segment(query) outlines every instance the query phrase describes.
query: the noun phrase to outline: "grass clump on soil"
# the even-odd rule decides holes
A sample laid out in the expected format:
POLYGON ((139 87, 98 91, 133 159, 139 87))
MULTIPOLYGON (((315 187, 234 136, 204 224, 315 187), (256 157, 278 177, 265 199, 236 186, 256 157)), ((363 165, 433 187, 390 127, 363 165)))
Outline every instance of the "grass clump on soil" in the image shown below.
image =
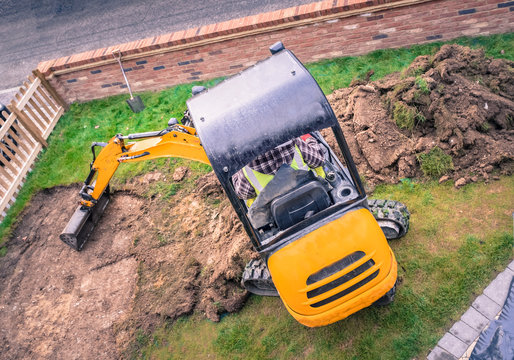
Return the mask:
POLYGON ((393 119, 397 125, 400 129, 413 130, 416 124, 424 122, 425 120, 424 116, 419 112, 415 109, 411 107, 400 101, 394 103, 392 114, 393 114, 393 119))
POLYGON ((399 101, 394 104, 393 113, 393 119, 397 125, 401 129, 406 129, 410 130, 414 129, 416 112, 410 107, 406 105, 399 101))
POLYGON ((372 198, 395 199, 407 204, 411 213, 411 228, 404 238, 389 242, 399 263, 398 272, 400 283, 395 300, 390 306, 367 308, 337 323, 322 328, 306 328, 292 318, 278 298, 251 296, 244 308, 237 314, 225 316, 219 324, 206 320, 199 314, 185 318, 157 330, 154 334, 154 341, 134 356, 151 359, 188 358, 272 359, 333 359, 336 352, 339 359, 402 359, 425 358, 454 320, 458 319, 487 284, 513 257, 512 204, 505 194, 514 192, 514 177, 505 177, 490 184, 474 183, 457 190, 449 183, 439 185, 434 181, 422 183, 406 179, 398 185, 380 185, 375 191, 372 198))
POLYGON ((454 168, 453 164, 452 157, 444 152, 441 148, 436 146, 429 151, 429 152, 425 154, 420 154, 416 156, 420 164, 421 169, 426 177, 437 178, 442 176, 446 174, 454 168))
POLYGON ((415 82, 417 86, 418 89, 424 94, 430 94, 430 89, 429 89, 427 81, 420 76, 417 76, 415 82))

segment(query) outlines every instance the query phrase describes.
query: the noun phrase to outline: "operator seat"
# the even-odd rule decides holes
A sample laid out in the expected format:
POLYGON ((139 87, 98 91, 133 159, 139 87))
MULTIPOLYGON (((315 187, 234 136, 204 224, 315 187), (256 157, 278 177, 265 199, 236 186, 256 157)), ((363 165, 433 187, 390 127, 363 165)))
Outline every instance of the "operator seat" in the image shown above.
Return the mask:
POLYGON ((274 224, 282 231, 326 208, 331 205, 331 200, 327 190, 327 182, 322 178, 318 177, 311 171, 299 170, 295 170, 286 164, 283 164, 272 179, 258 196, 248 211, 248 217, 253 227, 257 229, 274 224))

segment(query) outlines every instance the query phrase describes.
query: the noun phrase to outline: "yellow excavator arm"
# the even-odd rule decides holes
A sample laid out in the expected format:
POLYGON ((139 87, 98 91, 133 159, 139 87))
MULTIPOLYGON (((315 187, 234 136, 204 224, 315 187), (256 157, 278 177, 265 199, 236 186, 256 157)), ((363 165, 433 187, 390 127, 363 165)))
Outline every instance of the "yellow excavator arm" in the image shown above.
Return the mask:
POLYGON ((106 190, 111 179, 120 164, 125 163, 142 161, 166 157, 176 157, 194 160, 210 165, 209 161, 194 128, 176 123, 169 125, 166 130, 126 135, 116 135, 107 143, 92 143, 93 159, 90 172, 79 193, 82 199, 79 205, 60 237, 66 243, 75 249, 80 250, 89 237, 101 214, 104 210, 109 200, 109 194, 106 190), (96 146, 103 146, 97 157, 94 150, 96 146), (124 143, 133 139, 144 139, 137 142, 124 143))
POLYGON ((164 132, 154 132, 137 134, 125 136, 116 135, 107 143, 91 165, 91 171, 85 183, 86 188, 81 191, 81 196, 85 192, 96 174, 97 175, 95 184, 90 195, 91 199, 87 198, 82 200, 81 204, 90 207, 98 200, 108 185, 120 163, 125 163, 136 162, 166 157, 176 157, 194 160, 210 165, 210 163, 207 157, 194 128, 178 124, 173 126, 172 130, 161 135, 157 135, 164 132), (145 140, 125 144, 125 139, 136 139, 138 138, 145 138, 145 140))

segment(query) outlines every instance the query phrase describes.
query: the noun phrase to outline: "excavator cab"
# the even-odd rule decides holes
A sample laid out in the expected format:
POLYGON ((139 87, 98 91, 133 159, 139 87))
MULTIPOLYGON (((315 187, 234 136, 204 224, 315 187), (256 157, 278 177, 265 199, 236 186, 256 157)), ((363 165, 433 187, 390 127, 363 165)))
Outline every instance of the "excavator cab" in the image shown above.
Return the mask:
MULTIPOLYGON (((291 315, 305 326, 320 326, 334 322, 378 301, 394 289, 397 276, 397 263, 384 234, 369 209, 366 194, 337 118, 318 84, 293 53, 278 43, 270 48, 272 56, 209 89, 199 92, 187 101, 188 110, 208 159, 254 246, 261 256, 270 274, 277 291, 291 315), (325 160, 323 167, 325 177, 317 176, 311 171, 295 170, 283 165, 250 207, 237 197, 231 178, 238 171, 259 155, 303 134, 309 134, 316 139, 324 152, 325 160), (324 129, 332 132, 343 158, 341 162, 320 133, 324 129)), ((262 294, 272 294, 271 289, 263 289, 262 294)))

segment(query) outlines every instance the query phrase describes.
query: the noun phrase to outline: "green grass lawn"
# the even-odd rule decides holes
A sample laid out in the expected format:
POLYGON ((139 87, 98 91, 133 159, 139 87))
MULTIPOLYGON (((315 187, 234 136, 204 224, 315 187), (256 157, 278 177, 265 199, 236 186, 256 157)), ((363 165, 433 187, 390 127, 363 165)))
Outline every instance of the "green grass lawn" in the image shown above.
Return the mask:
POLYGON ((298 323, 289 315, 279 299, 252 296, 240 313, 224 317, 220 323, 214 323, 199 315, 190 316, 140 339, 141 351, 133 356, 151 359, 186 359, 209 358, 254 359, 399 359, 424 358, 443 334, 462 314, 493 277, 513 257, 512 217, 514 190, 514 177, 507 177, 490 184, 470 184, 457 191, 450 182, 442 185, 432 182, 422 184, 407 182, 397 185, 379 186, 372 197, 398 200, 407 204, 412 214, 410 231, 404 238, 390 242, 399 264, 399 276, 401 280, 394 303, 389 306, 367 308, 337 323, 321 328, 307 328, 298 323))
MULTIPOLYGON (((182 319, 151 334, 140 334, 136 341, 140 350, 134 356, 163 359, 174 358, 296 358, 327 359, 339 358, 372 359, 406 359, 425 356, 443 333, 464 311, 481 290, 512 257, 512 200, 514 196, 514 177, 506 177, 490 184, 470 184, 456 191, 451 184, 404 182, 398 185, 380 186, 374 191, 374 197, 395 199, 406 203, 412 213, 410 232, 406 237, 391 244, 399 262, 399 275, 402 281, 395 302, 387 308, 369 308, 331 326, 312 329, 302 327, 286 311, 278 298, 253 297, 239 314, 225 316, 220 323, 213 323, 196 314, 182 319)), ((0 226, 0 246, 6 241, 20 213, 33 195, 41 189, 83 181, 87 175, 91 158, 89 147, 92 141, 106 141, 117 133, 125 134, 165 128, 169 117, 181 118, 192 84, 185 84, 162 91, 140 94, 147 108, 140 114, 131 113, 125 101, 125 95, 73 105, 59 122, 48 140, 49 146, 40 154, 34 169, 6 218, 0 226)), ((431 43, 399 49, 381 50, 364 56, 333 59, 307 65, 325 93, 348 85, 352 79, 363 77, 369 70, 374 69, 373 81, 391 72, 403 70, 416 56, 435 53, 443 43, 431 43)), ((111 182, 116 187, 134 176, 157 169, 170 174, 175 167, 184 164, 192 167, 194 177, 206 173, 210 167, 183 160, 165 160, 122 165, 111 182)), ((474 47, 484 47, 487 55, 514 60, 514 33, 487 37, 458 39, 453 42, 474 47)), ((181 189, 170 185, 158 184, 150 190, 166 192, 166 196, 173 196, 181 189)), ((211 86, 221 80, 217 79, 201 84, 211 86)), ((7 250, 3 246, 0 255, 7 250)))

